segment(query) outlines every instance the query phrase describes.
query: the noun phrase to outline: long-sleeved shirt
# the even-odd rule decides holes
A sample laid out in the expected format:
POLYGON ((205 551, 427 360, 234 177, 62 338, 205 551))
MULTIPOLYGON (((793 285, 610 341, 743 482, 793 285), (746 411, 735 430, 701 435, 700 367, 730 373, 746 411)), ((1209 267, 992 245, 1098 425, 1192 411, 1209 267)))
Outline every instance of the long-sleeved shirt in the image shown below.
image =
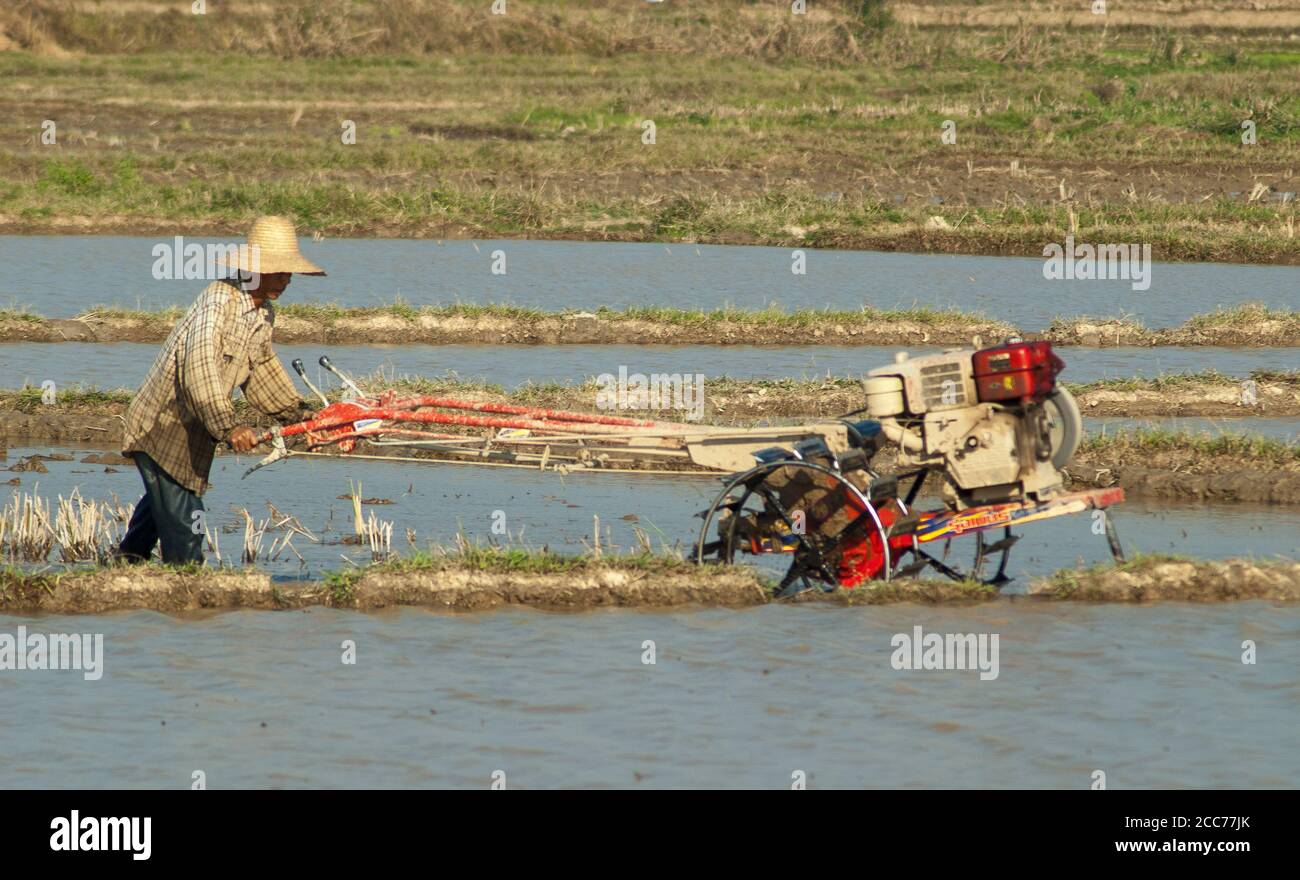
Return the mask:
POLYGON ((208 286, 170 334, 126 414, 123 453, 145 452, 173 478, 191 491, 201 495, 209 486, 208 477, 216 448, 242 421, 233 410, 232 393, 240 387, 251 407, 279 419, 296 417, 303 402, 271 347, 275 311, 269 302, 259 309, 249 294, 228 282, 217 281, 208 286))

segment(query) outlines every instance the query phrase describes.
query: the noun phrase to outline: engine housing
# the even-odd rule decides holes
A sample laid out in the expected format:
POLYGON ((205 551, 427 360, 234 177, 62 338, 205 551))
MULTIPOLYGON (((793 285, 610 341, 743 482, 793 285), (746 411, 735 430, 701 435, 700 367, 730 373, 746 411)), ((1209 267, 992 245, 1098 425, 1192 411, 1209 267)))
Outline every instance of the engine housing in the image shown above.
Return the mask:
MULTIPOLYGON (((898 449, 898 465, 906 467, 926 467, 944 472, 946 495, 958 508, 1032 498, 1043 501, 1063 488, 1063 476, 1054 464, 1052 428, 1044 402, 1055 390, 1055 376, 1064 364, 1053 354, 1048 343, 1023 343, 1016 340, 991 350, 954 349, 935 355, 911 358, 902 352, 893 364, 871 370, 865 382, 868 414, 881 422, 883 433, 898 449), (988 383, 994 399, 981 399, 979 379, 992 374, 997 381, 988 383), (977 364, 984 370, 977 376, 977 364)), ((1073 408, 1064 417, 1077 419, 1077 409, 1073 408)))

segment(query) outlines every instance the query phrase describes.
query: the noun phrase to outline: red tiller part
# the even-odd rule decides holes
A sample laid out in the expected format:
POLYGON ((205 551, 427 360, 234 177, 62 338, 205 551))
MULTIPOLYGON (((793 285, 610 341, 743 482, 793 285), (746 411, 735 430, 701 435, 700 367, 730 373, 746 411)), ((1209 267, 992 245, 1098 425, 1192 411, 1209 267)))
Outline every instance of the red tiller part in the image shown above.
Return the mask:
MULTIPOLYGON (((869 580, 878 580, 884 577, 884 559, 882 539, 876 530, 868 530, 864 535, 845 542, 837 571, 840 585, 846 588, 853 588, 869 580)), ((891 560, 895 568, 901 554, 912 547, 913 541, 911 534, 889 537, 891 560)), ((896 521, 898 512, 894 504, 883 504, 875 509, 882 525, 887 529, 896 521)), ((856 498, 849 496, 848 507, 860 515, 865 509, 856 498)))
POLYGON ((494 402, 462 400, 457 398, 424 396, 387 400, 381 399, 381 406, 391 409, 411 409, 427 407, 434 407, 526 416, 533 418, 591 424, 664 429, 679 429, 689 427, 678 423, 662 422, 624 417, 548 409, 494 402))
MULTIPOLYGON (((559 433, 612 434, 623 433, 625 426, 545 419, 507 418, 436 412, 411 411, 384 407, 371 407, 349 402, 330 405, 318 412, 316 418, 282 427, 278 432, 281 437, 290 437, 302 434, 317 435, 311 438, 317 443, 355 433, 352 429, 330 435, 329 430, 353 425, 358 421, 374 419, 393 422, 411 422, 497 428, 515 428, 559 433)), ((263 436, 263 440, 270 440, 277 432, 269 432, 263 436)))

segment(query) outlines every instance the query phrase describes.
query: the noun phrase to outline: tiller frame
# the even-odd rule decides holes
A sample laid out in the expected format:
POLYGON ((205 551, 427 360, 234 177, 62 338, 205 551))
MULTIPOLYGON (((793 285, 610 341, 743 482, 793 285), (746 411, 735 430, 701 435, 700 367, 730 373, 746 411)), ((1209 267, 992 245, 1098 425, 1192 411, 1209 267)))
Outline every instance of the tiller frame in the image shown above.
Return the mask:
MULTIPOLYGON (((951 579, 1000 587, 1010 580, 1006 574, 1009 552, 1019 538, 1011 528, 1090 510, 1105 510, 1125 499, 1122 487, 1063 493, 1058 486, 985 502, 953 498, 945 485, 944 508, 923 511, 912 508, 931 472, 951 483, 952 474, 934 464, 884 476, 869 467, 884 438, 880 422, 839 419, 803 425, 762 428, 725 428, 431 395, 401 396, 392 389, 369 397, 325 356, 319 363, 341 380, 353 395, 333 404, 310 382, 299 359, 292 367, 324 405, 311 419, 267 431, 261 438, 273 451, 243 475, 295 454, 285 440, 303 437, 310 452, 330 446, 349 454, 362 439, 379 446, 423 447, 484 462, 545 469, 606 468, 622 456, 629 462, 658 461, 705 472, 726 472, 723 489, 700 516, 703 520, 692 554, 697 563, 733 564, 738 554, 789 554, 791 562, 776 591, 783 598, 819 584, 826 590, 916 575, 928 567, 951 579), (966 534, 975 537, 973 560, 965 567, 950 558, 953 539, 966 534), (428 430, 433 425, 498 429, 493 436, 481 437, 428 430), (1001 529, 1002 535, 989 543, 985 534, 1001 529)), ((1117 561, 1125 559, 1113 521, 1108 512, 1103 518, 1110 551, 1117 561)), ((1045 437, 1053 426, 1035 415, 1045 437)))

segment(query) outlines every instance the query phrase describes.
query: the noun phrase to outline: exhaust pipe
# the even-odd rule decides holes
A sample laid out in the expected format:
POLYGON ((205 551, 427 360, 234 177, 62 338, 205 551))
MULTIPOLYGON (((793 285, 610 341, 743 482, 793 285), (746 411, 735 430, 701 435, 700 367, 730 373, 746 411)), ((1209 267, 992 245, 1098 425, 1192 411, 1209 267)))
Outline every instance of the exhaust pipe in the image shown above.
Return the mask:
POLYGON ((909 452, 918 453, 924 451, 924 441, 914 433, 898 423, 895 418, 880 418, 881 430, 889 440, 909 452))

